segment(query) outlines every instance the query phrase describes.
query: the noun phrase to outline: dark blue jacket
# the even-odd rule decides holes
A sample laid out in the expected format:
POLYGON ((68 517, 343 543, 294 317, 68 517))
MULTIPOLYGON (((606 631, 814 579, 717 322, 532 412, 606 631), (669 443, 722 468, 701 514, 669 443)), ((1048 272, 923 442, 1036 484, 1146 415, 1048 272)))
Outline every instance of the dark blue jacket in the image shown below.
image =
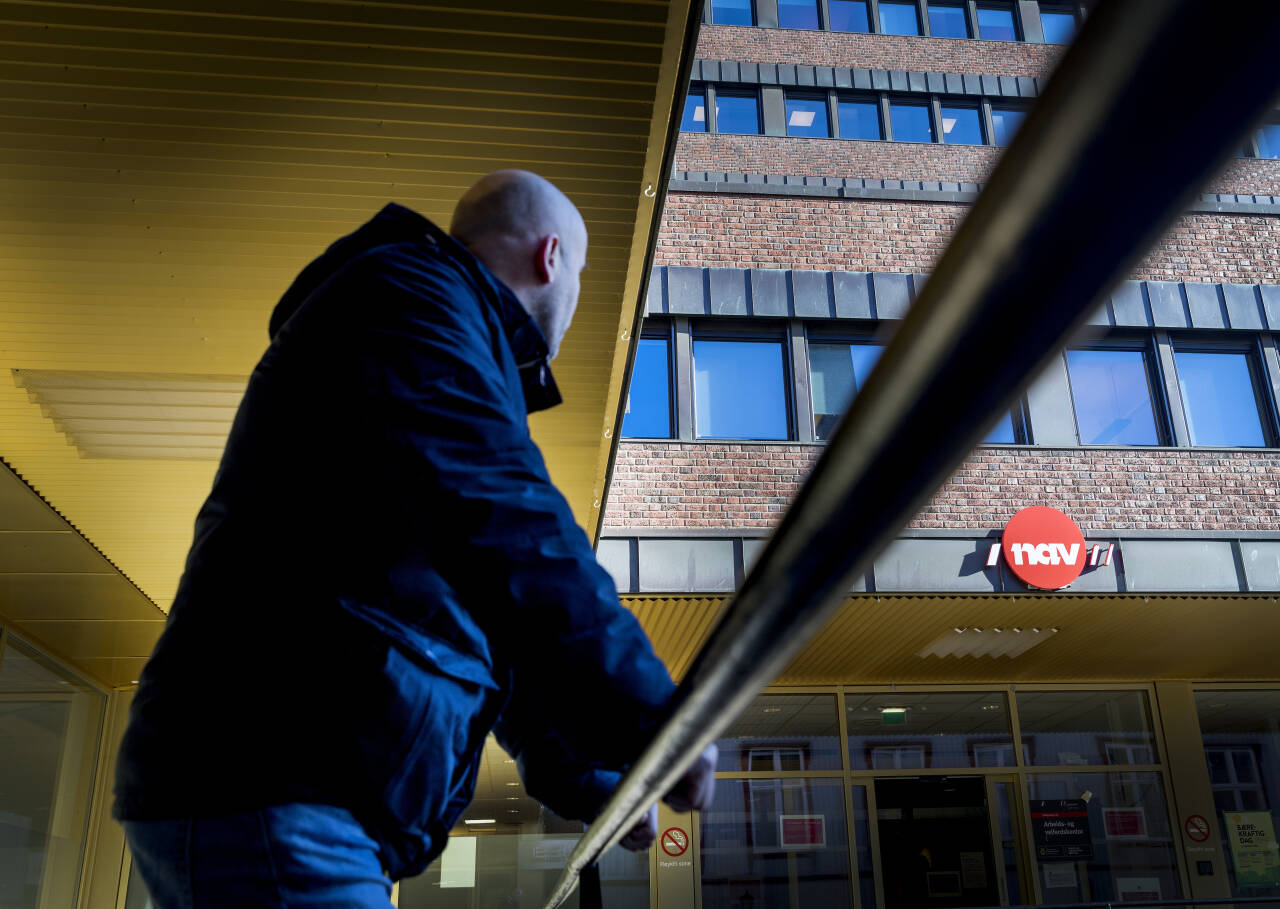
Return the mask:
POLYGON ((552 482, 527 427, 527 413, 560 401, 546 363, 546 341, 513 294, 470 254, 423 217, 393 204, 304 269, 271 316, 271 343, 250 378, 210 494, 197 518, 194 541, 166 629, 140 679, 118 764, 116 815, 131 821, 226 813, 294 801, 333 803, 353 810, 384 844, 384 861, 395 877, 416 873, 442 849, 448 831, 470 799, 484 736, 496 722, 499 739, 517 758, 529 792, 563 816, 589 819, 660 720, 674 687, 552 482))

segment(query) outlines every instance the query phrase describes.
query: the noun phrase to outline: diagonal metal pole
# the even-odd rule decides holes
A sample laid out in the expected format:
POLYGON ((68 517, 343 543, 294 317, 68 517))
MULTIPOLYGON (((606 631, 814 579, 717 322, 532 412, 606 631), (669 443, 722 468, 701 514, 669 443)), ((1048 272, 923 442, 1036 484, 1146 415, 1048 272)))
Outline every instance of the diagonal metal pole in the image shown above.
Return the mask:
POLYGON ((828 447, 677 691, 672 713, 579 843, 545 906, 554 909, 573 891, 579 873, 618 841, 693 760, 788 664, 841 604, 854 579, 943 483, 996 419, 1079 328, 1102 296, 1161 235, 1274 100, 1280 85, 1280 5, 1271 0, 1108 0, 1097 5, 941 260, 828 447))

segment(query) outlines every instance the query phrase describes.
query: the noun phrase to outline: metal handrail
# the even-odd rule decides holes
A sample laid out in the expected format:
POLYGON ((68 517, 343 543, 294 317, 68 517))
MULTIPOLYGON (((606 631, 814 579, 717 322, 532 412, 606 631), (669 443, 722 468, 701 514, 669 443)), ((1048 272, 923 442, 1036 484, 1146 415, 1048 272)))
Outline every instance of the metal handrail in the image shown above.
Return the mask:
POLYGON ((574 890, 578 874, 615 843, 822 627, 860 575, 981 439, 986 429, 1083 324, 1104 293, 1164 231, 1264 112, 1280 88, 1280 5, 1271 0, 1238 0, 1228 6, 1208 0, 1107 0, 1094 9, 944 255, 808 479, 677 690, 672 712, 578 844, 544 906, 554 909, 574 890))

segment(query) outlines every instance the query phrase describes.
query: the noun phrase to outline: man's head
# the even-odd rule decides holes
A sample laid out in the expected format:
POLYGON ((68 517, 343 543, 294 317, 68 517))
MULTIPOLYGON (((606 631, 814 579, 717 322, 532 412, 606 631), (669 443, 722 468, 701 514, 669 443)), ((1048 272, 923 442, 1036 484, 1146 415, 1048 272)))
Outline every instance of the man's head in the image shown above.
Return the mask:
POLYGON ((512 290, 547 338, 551 357, 555 356, 577 306, 581 270, 585 267, 587 232, 583 218, 571 201, 550 182, 528 171, 500 170, 483 177, 464 194, 454 209, 449 231, 512 290))

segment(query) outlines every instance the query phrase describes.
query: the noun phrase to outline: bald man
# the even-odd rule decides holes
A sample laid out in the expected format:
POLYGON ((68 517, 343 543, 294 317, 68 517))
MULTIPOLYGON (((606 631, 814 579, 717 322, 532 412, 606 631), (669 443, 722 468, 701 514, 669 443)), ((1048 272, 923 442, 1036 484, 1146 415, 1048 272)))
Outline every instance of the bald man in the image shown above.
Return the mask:
MULTIPOLYGON (((663 717, 674 686, 549 477, 527 427, 527 415, 561 401, 549 368, 574 314, 587 251, 586 224, 567 197, 544 179, 523 171, 499 171, 483 178, 459 200, 448 235, 420 215, 393 204, 304 269, 270 316, 270 344, 251 376, 208 498, 197 517, 194 540, 165 630, 141 676, 117 765, 115 814, 124 824, 135 862, 158 907, 388 906, 392 881, 419 873, 437 856, 471 798, 484 740, 491 729, 516 761, 528 792, 564 817, 591 820, 663 717)), ((711 799, 714 752, 709 751, 666 798, 678 811, 705 808, 711 799)), ((644 849, 657 833, 653 811, 625 842, 644 849)))

